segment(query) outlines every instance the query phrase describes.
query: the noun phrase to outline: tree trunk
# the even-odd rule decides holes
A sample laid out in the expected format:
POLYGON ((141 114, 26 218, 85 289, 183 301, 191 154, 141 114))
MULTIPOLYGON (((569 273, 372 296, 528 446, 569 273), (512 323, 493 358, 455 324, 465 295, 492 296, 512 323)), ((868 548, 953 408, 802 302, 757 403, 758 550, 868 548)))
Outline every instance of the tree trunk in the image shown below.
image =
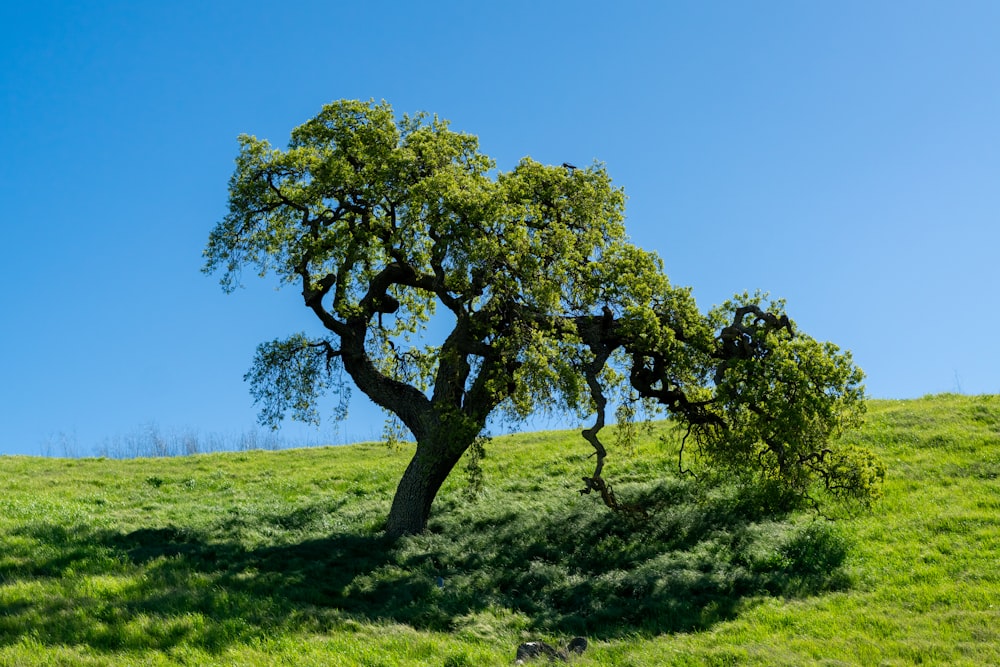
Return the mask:
POLYGON ((426 529, 432 503, 443 483, 471 442, 458 445, 445 441, 428 444, 418 442, 416 453, 400 479, 386 523, 386 535, 393 539, 407 535, 419 534, 426 529))

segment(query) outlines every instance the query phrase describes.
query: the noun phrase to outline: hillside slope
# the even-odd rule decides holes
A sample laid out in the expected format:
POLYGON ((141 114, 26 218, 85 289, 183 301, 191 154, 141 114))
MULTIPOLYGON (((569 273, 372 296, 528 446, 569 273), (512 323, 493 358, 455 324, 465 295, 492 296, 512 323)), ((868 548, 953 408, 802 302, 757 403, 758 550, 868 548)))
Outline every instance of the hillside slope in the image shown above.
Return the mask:
POLYGON ((518 642, 539 637, 555 643, 579 634, 591 640, 578 665, 738 664, 1000 664, 1000 398, 944 395, 912 401, 873 401, 866 427, 846 437, 877 449, 888 469, 885 499, 872 513, 831 523, 804 511, 791 515, 763 510, 753 488, 706 484, 675 474, 677 438, 668 424, 657 424, 633 452, 614 449, 605 473, 621 497, 644 504, 653 513, 649 521, 626 524, 577 488, 588 470, 587 447, 576 433, 541 433, 499 437, 488 444, 479 475, 457 470, 438 500, 428 533, 390 546, 377 533, 410 450, 373 445, 135 460, 0 458, 0 664, 510 665, 518 642))

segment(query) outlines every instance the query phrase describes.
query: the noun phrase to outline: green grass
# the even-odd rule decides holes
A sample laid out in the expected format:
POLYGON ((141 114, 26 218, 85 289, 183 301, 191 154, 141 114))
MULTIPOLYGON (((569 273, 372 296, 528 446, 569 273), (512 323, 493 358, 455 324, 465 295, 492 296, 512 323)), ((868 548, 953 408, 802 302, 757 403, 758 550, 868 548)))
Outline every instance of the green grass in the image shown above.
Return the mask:
POLYGON ((439 496, 428 533, 389 545, 377 533, 410 450, 374 445, 136 460, 0 458, 0 665, 509 665, 519 642, 539 638, 555 644, 582 633, 592 645, 576 665, 819 665, 1000 664, 1000 398, 945 395, 913 401, 874 401, 865 428, 845 437, 878 450, 888 468, 885 499, 871 513, 831 523, 810 514, 762 511, 754 488, 700 483, 674 473, 677 439, 664 423, 629 456, 613 452, 605 472, 622 499, 643 500, 656 514, 644 524, 625 525, 590 496, 576 493, 591 465, 586 444, 575 433, 540 433, 496 438, 487 446, 482 491, 473 501, 460 466, 439 496))

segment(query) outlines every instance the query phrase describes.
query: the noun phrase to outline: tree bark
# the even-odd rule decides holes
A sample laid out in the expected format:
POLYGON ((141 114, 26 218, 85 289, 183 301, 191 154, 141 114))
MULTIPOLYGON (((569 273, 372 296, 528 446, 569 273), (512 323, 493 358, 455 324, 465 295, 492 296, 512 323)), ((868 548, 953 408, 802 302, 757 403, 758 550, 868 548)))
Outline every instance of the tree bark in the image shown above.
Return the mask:
POLYGON ((472 442, 449 442, 446 436, 439 436, 430 442, 418 442, 416 451, 399 482, 386 523, 385 532, 387 537, 394 539, 407 535, 419 534, 426 529, 433 500, 453 468, 472 442))

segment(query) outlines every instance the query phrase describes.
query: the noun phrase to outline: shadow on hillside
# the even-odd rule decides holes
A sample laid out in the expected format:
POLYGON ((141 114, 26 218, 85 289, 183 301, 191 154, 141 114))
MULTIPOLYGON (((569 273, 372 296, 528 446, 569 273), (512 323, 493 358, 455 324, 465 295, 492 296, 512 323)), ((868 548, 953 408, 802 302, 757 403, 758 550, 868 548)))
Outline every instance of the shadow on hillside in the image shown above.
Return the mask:
POLYGON ((654 492, 674 507, 646 525, 626 525, 598 507, 581 502, 561 511, 538 513, 498 509, 486 517, 453 511, 454 517, 432 523, 432 533, 392 544, 377 536, 349 533, 251 549, 213 534, 171 526, 143 528, 125 533, 64 529, 40 523, 23 527, 22 535, 51 546, 29 566, 0 567, 0 579, 63 578, 62 597, 51 595, 8 608, 0 642, 16 641, 11 629, 31 627, 43 641, 89 645, 99 650, 161 649, 184 643, 214 650, 286 629, 321 632, 360 621, 395 621, 423 629, 446 631, 467 628, 500 610, 513 610, 535 631, 602 638, 696 630, 734 616, 750 601, 766 595, 801 596, 847 585, 841 568, 847 549, 828 524, 817 523, 795 528, 748 511, 732 498, 676 504, 677 489, 661 488, 654 492), (118 576, 132 583, 97 591, 87 580, 118 576))

